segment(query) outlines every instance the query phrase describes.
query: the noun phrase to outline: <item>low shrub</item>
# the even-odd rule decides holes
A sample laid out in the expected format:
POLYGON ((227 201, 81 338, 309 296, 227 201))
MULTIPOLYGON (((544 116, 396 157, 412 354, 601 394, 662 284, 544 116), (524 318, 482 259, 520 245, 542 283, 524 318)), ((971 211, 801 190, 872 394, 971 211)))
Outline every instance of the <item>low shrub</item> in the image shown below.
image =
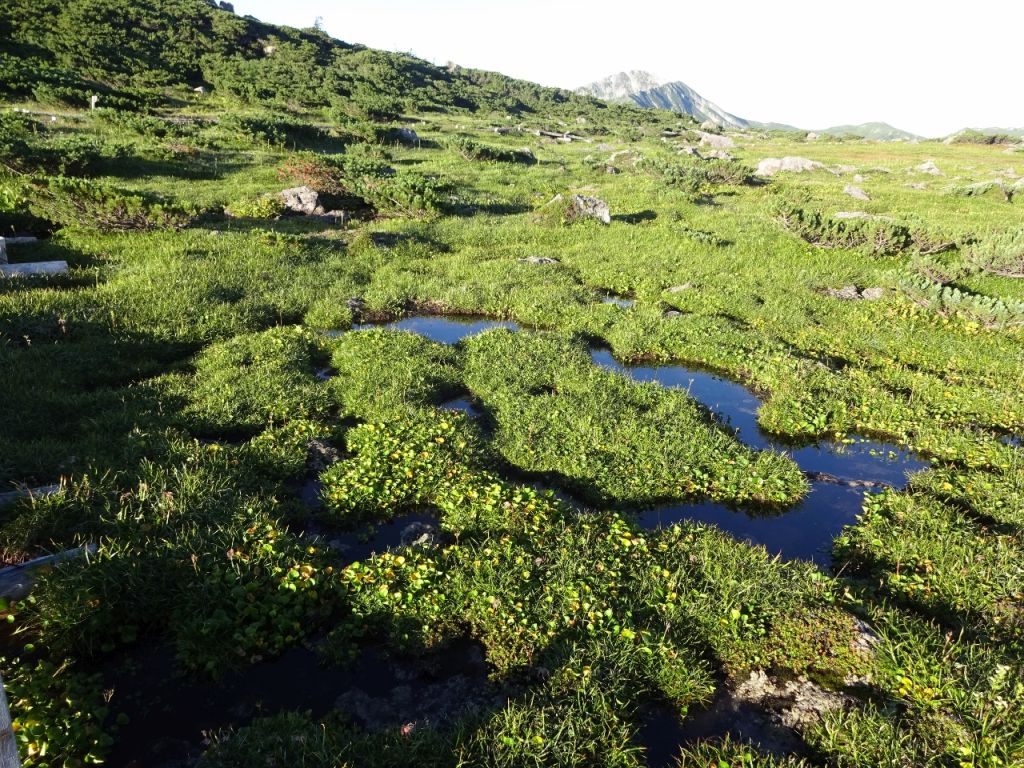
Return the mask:
POLYGON ((514 150, 483 144, 464 136, 456 136, 449 139, 447 143, 448 148, 455 152, 463 158, 472 161, 532 164, 536 163, 536 159, 531 151, 525 149, 521 150, 514 150))
POLYGON ((985 239, 971 250, 968 257, 974 266, 984 271, 1005 277, 1024 278, 1024 228, 993 235, 985 239))
POLYGON ((80 227, 105 231, 125 231, 181 228, 187 225, 193 214, 176 205, 126 192, 94 182, 60 176, 33 181, 30 186, 32 193, 28 208, 33 214, 66 227, 80 227))

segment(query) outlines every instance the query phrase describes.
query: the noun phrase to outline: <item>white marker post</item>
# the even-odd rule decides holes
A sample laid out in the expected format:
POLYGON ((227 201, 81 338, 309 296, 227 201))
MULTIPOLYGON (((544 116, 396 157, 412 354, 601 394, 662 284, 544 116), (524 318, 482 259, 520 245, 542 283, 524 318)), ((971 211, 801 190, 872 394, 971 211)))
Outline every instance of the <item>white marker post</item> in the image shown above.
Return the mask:
POLYGON ((99 100, 98 96, 94 94, 90 96, 90 109, 94 111, 99 100))

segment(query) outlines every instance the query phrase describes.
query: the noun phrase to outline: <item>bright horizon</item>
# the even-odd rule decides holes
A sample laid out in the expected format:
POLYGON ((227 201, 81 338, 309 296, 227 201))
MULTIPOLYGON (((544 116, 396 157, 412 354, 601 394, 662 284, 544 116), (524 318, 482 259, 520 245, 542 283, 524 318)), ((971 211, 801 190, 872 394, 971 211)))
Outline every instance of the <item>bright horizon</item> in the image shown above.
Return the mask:
POLYGON ((966 12, 945 11, 934 3, 863 0, 856 9, 806 0, 780 0, 771 4, 737 0, 726 11, 708 12, 705 5, 678 3, 667 9, 650 0, 638 0, 627 6, 630 18, 621 20, 624 6, 600 0, 524 0, 515 4, 483 4, 466 0, 439 0, 428 7, 411 0, 382 0, 359 7, 344 7, 321 0, 236 0, 236 13, 294 27, 311 27, 319 17, 324 30, 340 40, 415 55, 440 65, 452 61, 462 66, 495 71, 548 86, 572 89, 625 70, 649 70, 664 82, 680 80, 728 112, 750 120, 785 123, 807 129, 880 121, 928 137, 944 136, 964 127, 1024 127, 1024 103, 1013 81, 1019 66, 1018 32, 1024 28, 1024 3, 979 3, 966 12))

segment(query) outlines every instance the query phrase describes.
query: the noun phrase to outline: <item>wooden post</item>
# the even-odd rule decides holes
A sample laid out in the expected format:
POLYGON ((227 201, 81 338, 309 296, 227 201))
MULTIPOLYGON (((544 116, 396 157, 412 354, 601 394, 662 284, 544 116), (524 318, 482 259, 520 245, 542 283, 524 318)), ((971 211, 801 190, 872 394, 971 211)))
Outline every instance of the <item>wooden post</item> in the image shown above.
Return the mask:
POLYGON ((0 678, 0 768, 20 768, 20 762, 18 754, 16 739, 12 727, 12 720, 6 695, 3 686, 2 678, 0 678))

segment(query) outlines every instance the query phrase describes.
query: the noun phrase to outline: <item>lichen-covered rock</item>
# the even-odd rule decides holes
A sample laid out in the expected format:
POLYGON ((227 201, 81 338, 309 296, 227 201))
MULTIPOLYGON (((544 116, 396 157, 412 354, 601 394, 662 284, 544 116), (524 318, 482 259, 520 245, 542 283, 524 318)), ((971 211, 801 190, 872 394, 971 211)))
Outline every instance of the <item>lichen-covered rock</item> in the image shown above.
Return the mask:
POLYGON ((942 175, 942 173, 933 160, 930 159, 915 167, 915 170, 920 173, 924 173, 932 175, 942 175))
POLYGON ((325 211, 320 202, 318 192, 307 186, 301 186, 280 191, 279 196, 283 206, 288 212, 304 215, 324 215, 325 211))
POLYGON ((610 224, 611 219, 609 207, 607 203, 599 198, 581 195, 573 195, 570 199, 570 206, 568 218, 571 220, 582 218, 593 218, 598 220, 605 224, 610 224))

